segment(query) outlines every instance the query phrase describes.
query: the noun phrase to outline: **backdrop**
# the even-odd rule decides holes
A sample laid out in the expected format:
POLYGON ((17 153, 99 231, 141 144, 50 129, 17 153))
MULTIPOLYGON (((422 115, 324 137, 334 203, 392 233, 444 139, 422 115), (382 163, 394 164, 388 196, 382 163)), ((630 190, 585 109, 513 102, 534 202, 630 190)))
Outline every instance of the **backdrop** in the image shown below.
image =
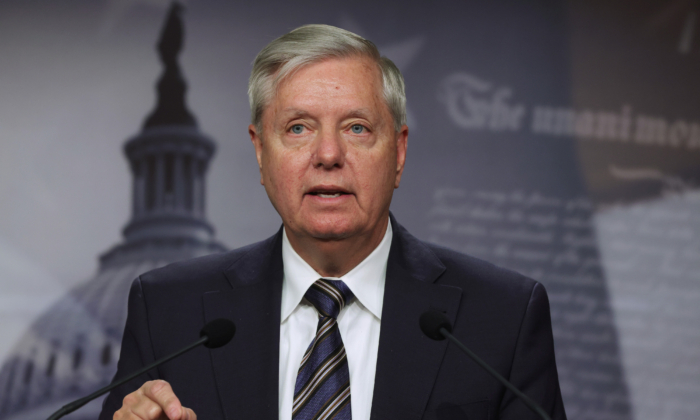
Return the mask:
MULTIPOLYGON (((281 225, 262 188, 248 135, 247 80, 254 55, 269 41, 304 23, 327 23, 351 30, 373 41, 403 72, 407 87, 410 134, 406 172, 392 204, 394 214, 414 235, 522 272, 542 282, 549 291, 558 367, 566 409, 570 419, 688 419, 700 412, 700 73, 699 4, 692 0, 471 1, 449 2, 395 1, 312 2, 192 0, 184 4, 185 45, 179 61, 188 86, 187 103, 201 131, 215 141, 218 149, 206 172, 206 211, 198 216, 216 229, 206 249, 234 248, 268 237, 281 225)), ((155 49, 171 2, 167 0, 4 0, 0 6, 0 336, 0 419, 36 419, 107 382, 114 372, 129 282, 140 272, 184 256, 141 251, 127 264, 109 259, 125 240, 120 229, 134 219, 132 169, 122 150, 126 139, 143 134, 142 123, 156 105, 155 85, 163 69, 155 49)), ((92 404, 82 415, 89 419, 99 407, 92 404)))

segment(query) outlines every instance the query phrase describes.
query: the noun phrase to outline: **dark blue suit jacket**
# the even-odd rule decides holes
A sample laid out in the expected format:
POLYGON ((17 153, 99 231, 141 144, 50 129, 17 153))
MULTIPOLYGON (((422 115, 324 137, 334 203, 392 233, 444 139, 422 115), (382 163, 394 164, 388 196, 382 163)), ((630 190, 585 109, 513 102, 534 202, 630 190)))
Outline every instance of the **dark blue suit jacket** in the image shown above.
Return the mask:
MULTIPOLYGON (((548 299, 543 286, 535 281, 480 260, 420 241, 411 235, 392 218, 393 238, 388 262, 376 375, 371 414, 371 419, 468 419, 472 420, 503 419, 522 420, 538 418, 511 393, 447 341, 433 341, 422 334, 418 322, 419 316, 428 309, 443 311, 453 323, 455 335, 517 387, 544 407, 554 419, 565 419, 555 362, 548 299)), ((184 405, 192 408, 202 420, 227 419, 277 419, 278 415, 279 336, 283 267, 281 253, 282 235, 281 230, 275 236, 244 248, 170 265, 144 274, 133 283, 129 299, 128 316, 116 378, 121 377, 196 340, 200 329, 208 321, 222 317, 234 320, 238 330, 232 342, 222 348, 211 350, 200 347, 111 392, 105 402, 100 419, 111 419, 125 395, 137 389, 145 381, 158 378, 168 381, 184 405)))

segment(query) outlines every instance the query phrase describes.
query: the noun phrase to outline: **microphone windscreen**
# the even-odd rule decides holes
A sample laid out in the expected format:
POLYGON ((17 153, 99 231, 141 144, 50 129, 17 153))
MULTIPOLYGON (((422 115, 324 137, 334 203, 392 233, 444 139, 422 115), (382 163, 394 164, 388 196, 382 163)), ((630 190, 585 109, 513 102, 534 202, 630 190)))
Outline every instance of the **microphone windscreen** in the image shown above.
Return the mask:
POLYGON ((419 322, 421 330, 425 335, 434 340, 443 340, 446 338, 440 331, 441 328, 445 328, 448 332, 452 333, 452 327, 450 322, 446 315, 437 311, 426 311, 420 317, 419 322))
POLYGON ((226 345, 234 336, 236 329, 235 324, 230 320, 223 318, 219 318, 207 323, 200 332, 200 337, 206 336, 210 338, 203 344, 206 348, 217 348, 226 345))

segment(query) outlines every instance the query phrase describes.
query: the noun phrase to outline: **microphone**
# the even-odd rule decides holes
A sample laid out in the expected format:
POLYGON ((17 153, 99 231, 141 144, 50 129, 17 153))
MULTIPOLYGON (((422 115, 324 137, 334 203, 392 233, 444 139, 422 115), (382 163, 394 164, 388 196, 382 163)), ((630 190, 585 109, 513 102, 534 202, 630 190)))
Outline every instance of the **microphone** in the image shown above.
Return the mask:
POLYGON ((181 355, 202 344, 206 347, 211 349, 221 347, 225 345, 233 338, 236 328, 234 323, 228 319, 220 318, 207 323, 200 331, 200 339, 193 343, 173 353, 158 360, 134 373, 95 392, 87 396, 65 405, 49 417, 48 420, 56 420, 76 410, 96 398, 129 381, 166 362, 181 355))
POLYGON ((536 403, 524 394, 513 385, 452 335, 452 326, 448 318, 442 313, 434 310, 425 312, 420 316, 419 323, 422 332, 428 337, 438 342, 447 338, 455 344, 475 362, 495 378, 509 390, 524 402, 526 406, 545 420, 551 420, 548 414, 536 403))

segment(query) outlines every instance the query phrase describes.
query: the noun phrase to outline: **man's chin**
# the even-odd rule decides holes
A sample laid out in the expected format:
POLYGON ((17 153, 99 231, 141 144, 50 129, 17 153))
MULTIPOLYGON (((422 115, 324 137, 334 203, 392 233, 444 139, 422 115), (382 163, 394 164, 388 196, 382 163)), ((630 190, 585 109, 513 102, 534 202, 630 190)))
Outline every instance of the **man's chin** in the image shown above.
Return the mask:
POLYGON ((306 225, 304 230, 306 231, 308 235, 315 239, 326 241, 338 241, 350 238, 356 234, 359 230, 356 224, 344 218, 323 218, 320 220, 316 220, 306 225))
POLYGON ((334 229, 315 229, 309 230, 309 236, 315 239, 325 241, 339 241, 347 239, 353 236, 354 232, 343 229, 332 228, 334 229))

